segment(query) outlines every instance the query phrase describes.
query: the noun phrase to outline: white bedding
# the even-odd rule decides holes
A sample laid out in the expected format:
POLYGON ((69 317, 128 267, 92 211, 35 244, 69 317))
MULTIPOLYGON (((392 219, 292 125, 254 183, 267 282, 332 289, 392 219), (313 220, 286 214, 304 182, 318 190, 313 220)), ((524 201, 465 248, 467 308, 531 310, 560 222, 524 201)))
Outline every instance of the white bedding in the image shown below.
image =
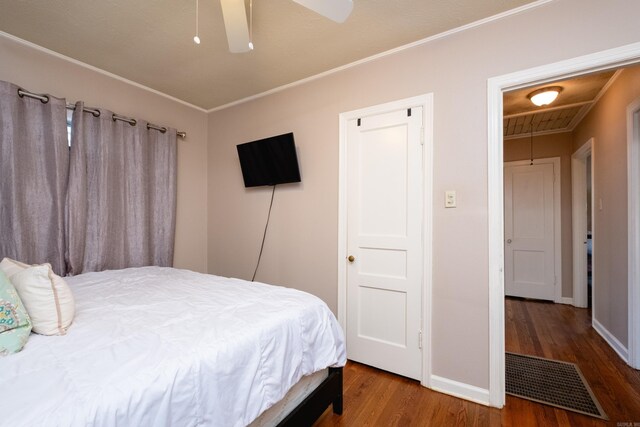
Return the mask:
POLYGON ((33 334, 22 352, 0 359, 0 425, 123 426, 244 426, 281 399, 300 378, 330 366, 344 366, 346 358, 343 334, 335 318, 324 302, 309 294, 291 289, 167 268, 147 267, 85 274, 67 279, 76 299, 76 317, 66 336, 42 336, 33 334))

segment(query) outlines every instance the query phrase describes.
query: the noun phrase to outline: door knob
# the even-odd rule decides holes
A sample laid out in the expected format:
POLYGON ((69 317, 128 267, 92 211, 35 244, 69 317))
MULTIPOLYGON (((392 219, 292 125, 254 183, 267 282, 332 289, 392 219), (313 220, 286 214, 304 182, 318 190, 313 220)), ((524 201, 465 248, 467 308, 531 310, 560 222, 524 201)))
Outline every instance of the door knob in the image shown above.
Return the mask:
POLYGON ((507 239, 507 243, 510 244, 512 243, 512 239, 507 239))
POLYGON ((353 255, 349 255, 351 256, 347 256, 349 257, 347 258, 350 263, 353 263, 355 261, 355 257, 353 255))

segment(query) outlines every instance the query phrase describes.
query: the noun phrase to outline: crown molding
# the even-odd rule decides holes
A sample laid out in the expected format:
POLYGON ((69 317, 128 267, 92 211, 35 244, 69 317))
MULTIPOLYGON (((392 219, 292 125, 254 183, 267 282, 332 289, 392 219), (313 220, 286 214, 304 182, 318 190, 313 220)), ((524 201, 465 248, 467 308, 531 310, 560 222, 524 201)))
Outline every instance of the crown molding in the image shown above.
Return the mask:
POLYGON ((201 112, 207 113, 208 111, 203 108, 157 90, 141 84, 118 75, 75 59, 62 54, 5 32, 0 31, 0 37, 7 39, 19 44, 68 62, 119 81, 160 96, 183 105, 194 109, 201 112))
POLYGON ((201 112, 211 113, 225 109, 311 82, 342 71, 395 54, 412 48, 433 42, 467 30, 512 16, 541 6, 556 0, 537 0, 525 5, 445 31, 429 37, 385 51, 339 67, 287 84, 247 97, 208 109, 200 107, 178 98, 94 66, 54 51, 0 30, 0 37, 7 39, 82 67, 168 99, 201 112))
POLYGON ((207 110, 207 114, 229 108, 298 86, 308 83, 339 72, 398 53, 415 47, 430 43, 435 41, 491 22, 499 20, 542 6, 555 0, 538 0, 527 4, 465 25, 407 44, 368 57, 300 80, 268 90, 264 92, 244 98, 207 110))

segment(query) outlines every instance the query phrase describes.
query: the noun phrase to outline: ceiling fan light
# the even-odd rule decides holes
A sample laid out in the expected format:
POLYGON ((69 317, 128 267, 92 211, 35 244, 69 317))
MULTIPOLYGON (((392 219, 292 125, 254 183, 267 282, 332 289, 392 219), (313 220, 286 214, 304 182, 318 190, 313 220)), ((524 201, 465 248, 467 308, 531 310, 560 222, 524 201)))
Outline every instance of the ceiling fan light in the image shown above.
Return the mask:
POLYGON ((197 45, 201 44, 200 43, 200 39, 198 35, 199 33, 199 2, 200 1, 196 0, 196 28, 195 35, 193 39, 194 43, 197 45))
POLYGON ((548 105, 555 101, 559 94, 562 90, 562 87, 556 86, 548 87, 537 90, 529 94, 528 97, 532 103, 538 106, 543 106, 548 105))

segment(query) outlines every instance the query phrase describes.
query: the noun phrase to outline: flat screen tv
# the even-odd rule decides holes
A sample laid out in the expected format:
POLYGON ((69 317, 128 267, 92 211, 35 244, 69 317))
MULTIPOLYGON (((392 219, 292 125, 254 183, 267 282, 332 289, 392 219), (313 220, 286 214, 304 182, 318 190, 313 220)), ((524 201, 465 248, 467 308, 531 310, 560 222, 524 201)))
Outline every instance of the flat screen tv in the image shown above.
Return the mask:
POLYGON ((293 133, 289 133, 237 145, 237 150, 243 176, 245 187, 252 187, 297 182, 301 182, 294 141, 293 133))

